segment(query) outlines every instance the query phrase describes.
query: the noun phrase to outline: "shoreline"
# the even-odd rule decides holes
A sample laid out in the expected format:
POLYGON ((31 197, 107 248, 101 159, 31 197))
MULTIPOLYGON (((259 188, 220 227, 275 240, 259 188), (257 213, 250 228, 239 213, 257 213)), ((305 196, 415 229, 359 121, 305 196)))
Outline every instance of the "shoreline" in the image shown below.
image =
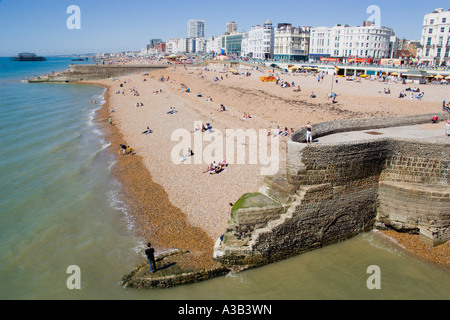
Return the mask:
POLYGON ((144 165, 142 155, 119 155, 119 143, 127 144, 117 126, 108 124, 110 103, 110 89, 106 85, 90 82, 81 82, 82 84, 97 85, 106 88, 104 95, 105 104, 98 111, 97 119, 103 124, 103 129, 111 143, 109 148, 112 153, 117 152, 117 161, 113 168, 111 173, 121 184, 122 199, 129 207, 135 227, 135 232, 153 244, 157 255, 172 250, 186 250, 198 253, 198 259, 190 262, 193 268, 210 268, 216 265, 212 258, 213 254, 213 241, 204 231, 187 223, 186 215, 170 203, 167 194, 162 186, 154 182, 149 171, 144 165))
POLYGON ((426 244, 419 239, 419 235, 404 233, 399 232, 394 230, 378 230, 388 241, 396 246, 401 249, 408 254, 418 259, 427 261, 433 263, 437 265, 446 267, 450 269, 450 243, 448 242, 445 243, 436 247, 432 247, 426 244))

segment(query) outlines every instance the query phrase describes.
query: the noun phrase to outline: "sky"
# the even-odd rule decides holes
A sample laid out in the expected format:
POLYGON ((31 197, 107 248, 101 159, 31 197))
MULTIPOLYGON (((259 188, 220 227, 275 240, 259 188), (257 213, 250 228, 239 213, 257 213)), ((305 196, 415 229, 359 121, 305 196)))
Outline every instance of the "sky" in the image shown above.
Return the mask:
POLYGON ((248 31, 253 25, 262 25, 268 18, 275 26, 279 23, 291 23, 295 26, 330 27, 338 24, 354 26, 360 25, 372 15, 366 9, 373 4, 380 8, 381 26, 392 27, 398 37, 413 40, 420 40, 424 15, 438 8, 450 9, 450 1, 432 0, 427 1, 419 0, 298 0, 281 1, 271 0, 228 0, 224 1, 210 0, 87 0, 0 0, 0 56, 14 56, 21 52, 32 52, 46 56, 66 54, 76 54, 106 52, 139 51, 149 43, 150 39, 156 38, 166 41, 170 38, 187 37, 187 24, 190 19, 205 20, 205 37, 224 34, 227 22, 236 21, 238 25, 238 31, 248 31), (79 7, 79 29, 69 29, 67 22, 74 22, 74 11, 66 11, 71 4, 79 7))

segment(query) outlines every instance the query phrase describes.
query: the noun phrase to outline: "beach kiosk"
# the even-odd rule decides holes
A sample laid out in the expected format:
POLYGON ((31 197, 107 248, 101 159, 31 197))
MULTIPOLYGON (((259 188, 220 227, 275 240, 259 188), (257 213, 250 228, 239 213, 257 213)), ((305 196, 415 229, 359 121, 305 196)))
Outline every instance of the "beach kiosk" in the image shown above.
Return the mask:
POLYGON ((422 70, 410 70, 405 74, 403 74, 403 77, 406 77, 407 80, 412 83, 422 84, 426 84, 427 82, 427 77, 429 76, 427 72, 422 70))

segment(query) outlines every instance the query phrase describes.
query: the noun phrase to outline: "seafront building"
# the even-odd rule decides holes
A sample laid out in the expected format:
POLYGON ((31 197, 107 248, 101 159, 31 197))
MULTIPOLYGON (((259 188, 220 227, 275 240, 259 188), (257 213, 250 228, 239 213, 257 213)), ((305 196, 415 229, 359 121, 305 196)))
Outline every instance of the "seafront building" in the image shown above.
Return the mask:
POLYGON ((247 32, 243 34, 242 41, 242 51, 241 55, 246 58, 250 58, 254 59, 265 60, 273 59, 274 55, 274 36, 275 34, 273 26, 270 20, 267 20, 263 26, 258 25, 253 27, 247 32))
POLYGON ((221 52, 222 44, 222 36, 210 36, 206 41, 206 51, 204 51, 208 54, 213 54, 213 55, 222 53, 221 52))
POLYGON ((226 34, 231 34, 238 33, 238 24, 234 21, 230 21, 232 22, 227 23, 226 28, 226 34))
POLYGON ((424 63, 430 65, 450 65, 450 9, 445 11, 441 8, 433 10, 433 12, 425 15, 422 28, 421 47, 418 51, 419 61, 420 63, 424 63))
POLYGON ((188 38, 204 38, 205 36, 205 21, 203 20, 189 20, 188 25, 188 38))
POLYGON ((241 55, 242 49, 242 40, 245 34, 246 33, 234 33, 232 34, 226 34, 221 37, 221 47, 227 55, 239 57, 241 55))
POLYGON ((308 59, 309 48, 310 38, 310 27, 292 27, 292 24, 288 23, 280 23, 275 30, 274 35, 274 59, 277 60, 300 61, 307 61, 308 59))
POLYGON ((395 57, 398 45, 398 40, 392 28, 384 27, 378 27, 370 22, 364 22, 363 26, 350 27, 349 25, 336 25, 332 27, 316 27, 311 29, 310 36, 310 49, 309 58, 313 61, 318 61, 323 58, 340 58, 355 57, 376 59, 391 58, 395 57))
POLYGON ((253 26, 249 31, 238 32, 238 25, 236 21, 227 22, 225 34, 218 36, 211 36, 205 40, 205 22, 201 20, 188 20, 188 37, 177 39, 171 38, 163 47, 161 39, 152 39, 150 44, 142 50, 141 54, 156 54, 164 52, 173 54, 186 53, 204 53, 214 55, 226 54, 238 58, 261 60, 292 61, 308 61, 312 62, 325 61, 336 63, 340 62, 375 63, 383 64, 387 61, 392 65, 394 60, 401 64, 413 64, 420 63, 432 66, 443 65, 450 65, 450 10, 436 9, 431 13, 424 15, 421 40, 409 40, 397 38, 392 28, 376 25, 369 21, 364 21, 362 26, 336 25, 332 27, 293 27, 291 23, 281 23, 275 28, 269 19, 262 25, 253 26))

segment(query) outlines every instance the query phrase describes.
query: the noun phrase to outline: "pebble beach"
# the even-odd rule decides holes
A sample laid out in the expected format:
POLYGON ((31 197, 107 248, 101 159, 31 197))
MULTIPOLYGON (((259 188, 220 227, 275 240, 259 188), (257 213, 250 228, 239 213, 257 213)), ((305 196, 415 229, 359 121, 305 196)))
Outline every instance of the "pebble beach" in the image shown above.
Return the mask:
MULTIPOLYGON (((193 142, 200 133, 202 147, 193 148, 194 155, 208 150, 210 132, 195 132, 196 125, 209 123, 214 133, 225 133, 227 129, 275 130, 279 127, 294 131, 305 125, 340 119, 433 113, 441 113, 443 100, 449 100, 448 86, 427 85, 420 88, 425 94, 422 99, 398 98, 399 93, 412 85, 403 85, 399 83, 387 83, 364 79, 359 82, 328 76, 319 81, 316 75, 285 74, 271 69, 256 69, 248 67, 228 68, 220 63, 206 67, 174 65, 145 74, 138 74, 112 79, 89 82, 108 88, 105 98, 106 102, 100 116, 104 121, 112 141, 110 149, 119 155, 115 173, 123 185, 124 198, 131 207, 138 231, 160 251, 180 249, 202 252, 198 261, 192 261, 195 266, 208 267, 214 264, 212 254, 214 242, 223 234, 229 219, 231 206, 244 194, 258 191, 261 179, 260 166, 253 164, 229 164, 220 174, 208 174, 207 169, 210 160, 197 164, 193 163, 194 157, 173 152, 179 142, 173 134, 178 131, 188 132, 193 142), (273 73, 291 86, 284 88, 272 82, 262 82, 259 78, 273 73), (120 143, 132 147, 132 154, 122 154, 120 143), (332 87, 338 96, 334 104, 328 96, 332 87), (152 129, 150 134, 142 134, 148 128, 152 129), (388 86, 391 94, 383 92, 388 86), (167 113, 174 107, 177 112, 167 113), (221 105, 225 106, 225 111, 220 111, 221 105), (313 91, 317 97, 310 98, 313 91)), ((387 236, 393 239, 409 252, 437 263, 449 266, 449 244, 435 248, 419 245, 417 238, 386 232, 387 236)), ((284 168, 287 136, 279 139, 280 168, 284 168)), ((422 130, 440 127, 444 136, 445 122, 437 124, 421 125, 422 130)), ((225 158, 230 163, 229 154, 212 159, 218 163, 225 158)), ((245 141, 247 156, 251 149, 245 141)))

